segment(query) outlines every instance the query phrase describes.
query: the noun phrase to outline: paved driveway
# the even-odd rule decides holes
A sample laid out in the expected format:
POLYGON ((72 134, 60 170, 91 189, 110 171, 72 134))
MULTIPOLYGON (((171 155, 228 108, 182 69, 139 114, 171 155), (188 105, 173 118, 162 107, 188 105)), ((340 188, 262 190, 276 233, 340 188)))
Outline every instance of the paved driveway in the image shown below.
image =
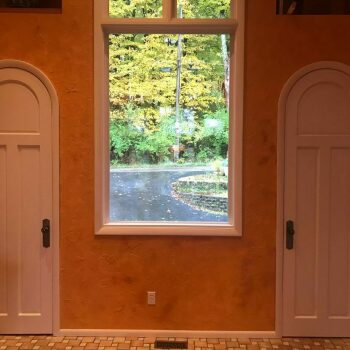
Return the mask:
POLYGON ((202 168, 192 168, 188 169, 152 169, 112 170, 110 178, 110 218, 111 222, 120 221, 182 221, 187 222, 191 221, 204 222, 227 222, 227 215, 217 215, 193 208, 172 197, 171 192, 171 183, 182 177, 207 173, 209 170, 202 168))

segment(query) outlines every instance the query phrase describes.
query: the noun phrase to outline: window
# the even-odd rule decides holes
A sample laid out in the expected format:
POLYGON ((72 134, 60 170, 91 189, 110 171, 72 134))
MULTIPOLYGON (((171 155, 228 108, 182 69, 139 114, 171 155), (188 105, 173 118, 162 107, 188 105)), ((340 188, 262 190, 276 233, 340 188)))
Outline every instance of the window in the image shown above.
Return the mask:
POLYGON ((115 235, 121 234, 152 235, 241 235, 241 179, 243 76, 243 48, 244 0, 156 0, 95 0, 95 108, 96 162, 95 181, 96 233, 115 235))

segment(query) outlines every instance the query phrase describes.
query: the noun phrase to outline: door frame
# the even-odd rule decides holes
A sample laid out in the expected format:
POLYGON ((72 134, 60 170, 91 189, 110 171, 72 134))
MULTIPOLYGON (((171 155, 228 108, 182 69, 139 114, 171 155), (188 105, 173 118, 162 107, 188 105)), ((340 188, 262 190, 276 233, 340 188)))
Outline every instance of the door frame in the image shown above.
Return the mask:
POLYGON ((52 239, 52 274, 53 278, 52 283, 53 290, 52 301, 52 326, 53 334, 58 334, 60 327, 60 317, 59 306, 60 302, 59 297, 59 105, 57 93, 53 85, 47 76, 37 68, 30 64, 22 61, 10 59, 3 60, 0 60, 0 69, 7 68, 14 68, 23 70, 33 75, 40 80, 47 90, 49 94, 51 101, 52 133, 51 137, 52 143, 52 211, 52 221, 51 225, 52 239))
POLYGON ((286 107, 289 95, 296 83, 306 75, 314 71, 325 69, 332 69, 350 74, 350 68, 346 64, 334 61, 320 61, 306 66, 300 69, 289 78, 283 87, 279 98, 278 105, 277 148, 277 196, 276 249, 276 302, 275 325, 276 336, 280 337, 284 336, 283 331, 283 269, 284 247, 284 196, 285 176, 284 172, 285 166, 285 129, 286 107))

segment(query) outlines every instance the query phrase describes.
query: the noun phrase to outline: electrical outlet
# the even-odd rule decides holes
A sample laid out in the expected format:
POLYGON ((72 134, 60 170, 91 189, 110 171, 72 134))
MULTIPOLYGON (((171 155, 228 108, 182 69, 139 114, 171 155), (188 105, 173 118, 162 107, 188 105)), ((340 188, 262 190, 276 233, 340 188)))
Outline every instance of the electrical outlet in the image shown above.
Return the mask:
POLYGON ((147 301, 148 305, 155 305, 156 303, 156 292, 154 291, 148 291, 147 294, 147 301))

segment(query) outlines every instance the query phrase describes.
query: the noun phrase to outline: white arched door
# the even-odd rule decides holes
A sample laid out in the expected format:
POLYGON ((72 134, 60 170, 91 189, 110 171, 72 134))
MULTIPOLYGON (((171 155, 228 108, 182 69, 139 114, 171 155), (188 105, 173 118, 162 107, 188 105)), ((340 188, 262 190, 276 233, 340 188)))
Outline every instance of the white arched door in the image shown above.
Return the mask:
POLYGON ((29 71, 20 68, 0 66, 0 334, 52 333, 52 289, 53 279, 52 264, 53 260, 52 243, 48 226, 52 221, 52 195, 53 191, 52 184, 52 103, 50 95, 46 87, 40 79, 29 71), (42 233, 43 224, 48 228, 42 233))
POLYGON ((283 274, 283 336, 350 336, 350 69, 344 65, 332 64, 328 67, 322 64, 314 69, 307 70, 291 87, 285 100, 284 207, 285 238, 284 243, 283 274))

